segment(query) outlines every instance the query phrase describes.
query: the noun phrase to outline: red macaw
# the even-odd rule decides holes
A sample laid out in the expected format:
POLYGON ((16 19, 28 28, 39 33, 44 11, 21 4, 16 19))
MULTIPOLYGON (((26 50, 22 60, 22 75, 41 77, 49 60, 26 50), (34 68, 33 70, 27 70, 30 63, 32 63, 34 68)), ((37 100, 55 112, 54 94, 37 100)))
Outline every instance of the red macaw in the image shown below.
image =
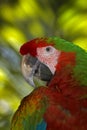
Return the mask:
POLYGON ((20 47, 20 52, 23 56, 22 65, 22 71, 25 78, 29 84, 35 88, 31 93, 23 99, 18 109, 14 115, 13 120, 12 118, 11 130, 87 130, 87 55, 86 51, 72 43, 64 40, 57 37, 51 37, 47 38, 37 38, 26 43, 22 45, 21 49, 20 47))

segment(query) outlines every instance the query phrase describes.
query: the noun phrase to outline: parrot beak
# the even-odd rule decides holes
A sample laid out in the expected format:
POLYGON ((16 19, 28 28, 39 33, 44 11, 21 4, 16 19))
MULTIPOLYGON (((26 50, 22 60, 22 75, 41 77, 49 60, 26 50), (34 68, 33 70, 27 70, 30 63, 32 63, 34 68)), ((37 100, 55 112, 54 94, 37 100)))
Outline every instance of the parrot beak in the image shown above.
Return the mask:
POLYGON ((26 55, 24 55, 22 61, 22 71, 23 75, 26 80, 31 86, 36 87, 42 86, 48 84, 50 80, 51 80, 53 75, 49 68, 38 60, 37 58, 32 56, 28 54, 26 55))

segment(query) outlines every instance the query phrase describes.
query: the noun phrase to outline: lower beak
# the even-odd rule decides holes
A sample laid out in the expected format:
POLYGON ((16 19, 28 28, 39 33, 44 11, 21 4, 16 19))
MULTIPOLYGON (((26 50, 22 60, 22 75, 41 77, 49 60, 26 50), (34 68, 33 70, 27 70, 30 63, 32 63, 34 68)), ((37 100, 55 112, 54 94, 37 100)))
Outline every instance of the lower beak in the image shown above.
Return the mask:
POLYGON ((32 55, 26 54, 28 55, 23 56, 22 63, 22 72, 26 80, 31 86, 36 87, 42 86, 48 84, 50 80, 51 80, 53 75, 52 74, 52 73, 48 67, 42 63, 36 58, 31 56, 32 55))

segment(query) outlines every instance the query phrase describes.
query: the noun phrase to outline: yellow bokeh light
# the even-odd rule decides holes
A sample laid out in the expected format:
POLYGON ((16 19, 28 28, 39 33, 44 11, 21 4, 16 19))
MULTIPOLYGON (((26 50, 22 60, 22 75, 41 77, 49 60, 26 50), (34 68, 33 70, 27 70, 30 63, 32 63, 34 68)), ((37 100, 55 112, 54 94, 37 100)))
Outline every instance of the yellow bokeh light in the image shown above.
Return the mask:
POLYGON ((29 30, 33 36, 38 37, 39 35, 39 37, 44 35, 44 31, 43 28, 40 23, 35 21, 36 22, 31 23, 31 26, 29 26, 29 30))
POLYGON ((24 13, 31 17, 35 16, 36 14, 36 13, 35 9, 37 5, 35 1, 29 1, 27 0, 23 1, 25 0, 20 0, 20 6, 22 10, 23 12, 24 10, 24 13))
POLYGON ((87 39, 85 38, 80 38, 78 39, 77 39, 73 41, 74 43, 87 51, 87 39))
POLYGON ((82 9, 87 9, 87 0, 76 0, 76 3, 77 7, 81 8, 82 9))
POLYGON ((13 22, 15 19, 13 12, 13 8, 12 8, 9 6, 5 4, 5 5, 2 6, 0 10, 2 16, 4 20, 6 20, 10 22, 13 22))
POLYGON ((21 44, 25 41, 26 41, 26 39, 22 33, 21 31, 16 28, 8 27, 10 26, 6 26, 2 29, 4 30, 1 30, 1 34, 6 41, 8 41, 8 43, 12 46, 18 51, 20 47, 21 44))

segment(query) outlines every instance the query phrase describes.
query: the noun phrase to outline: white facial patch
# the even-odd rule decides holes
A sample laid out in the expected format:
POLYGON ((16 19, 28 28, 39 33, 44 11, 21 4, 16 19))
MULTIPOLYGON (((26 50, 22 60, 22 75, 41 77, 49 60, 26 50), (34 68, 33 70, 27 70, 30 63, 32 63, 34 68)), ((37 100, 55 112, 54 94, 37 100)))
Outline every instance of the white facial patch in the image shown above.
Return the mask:
POLYGON ((62 52, 57 50, 53 47, 51 46, 47 46, 45 47, 37 48, 37 56, 38 60, 42 62, 43 64, 47 65, 50 70, 51 70, 52 74, 54 74, 56 69, 56 65, 58 64, 58 59, 61 53, 62 52))

